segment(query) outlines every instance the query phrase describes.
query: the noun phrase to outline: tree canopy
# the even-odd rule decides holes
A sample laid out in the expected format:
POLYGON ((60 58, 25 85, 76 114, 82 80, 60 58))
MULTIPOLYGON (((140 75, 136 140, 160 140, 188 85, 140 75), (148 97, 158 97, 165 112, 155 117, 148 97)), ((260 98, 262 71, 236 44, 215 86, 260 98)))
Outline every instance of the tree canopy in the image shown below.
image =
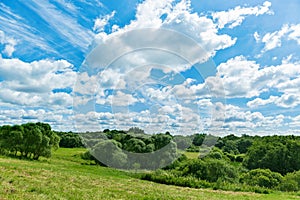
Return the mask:
POLYGON ((18 155, 23 157, 27 157, 37 159, 41 156, 47 157, 51 157, 51 149, 57 149, 59 146, 60 137, 56 133, 51 130, 51 126, 48 124, 39 122, 37 123, 28 123, 20 125, 13 125, 15 126, 5 125, 0 127, 0 152, 2 153, 18 155))

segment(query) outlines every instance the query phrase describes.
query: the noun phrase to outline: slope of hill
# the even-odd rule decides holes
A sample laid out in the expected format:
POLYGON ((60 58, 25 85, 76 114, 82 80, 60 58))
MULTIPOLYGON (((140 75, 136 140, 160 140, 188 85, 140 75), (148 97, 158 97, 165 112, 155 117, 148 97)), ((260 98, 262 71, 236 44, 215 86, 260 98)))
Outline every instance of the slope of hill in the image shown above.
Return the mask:
POLYGON ((293 193, 282 193, 262 194, 235 192, 216 191, 207 189, 195 189, 164 185, 140 180, 130 177, 127 173, 108 168, 92 165, 81 159, 80 154, 84 152, 84 149, 69 149, 59 148, 53 155, 52 159, 41 159, 37 161, 22 160, 18 159, 4 157, 0 157, 0 200, 9 199, 107 199, 165 199, 169 200, 174 199, 240 199, 300 199, 293 193))

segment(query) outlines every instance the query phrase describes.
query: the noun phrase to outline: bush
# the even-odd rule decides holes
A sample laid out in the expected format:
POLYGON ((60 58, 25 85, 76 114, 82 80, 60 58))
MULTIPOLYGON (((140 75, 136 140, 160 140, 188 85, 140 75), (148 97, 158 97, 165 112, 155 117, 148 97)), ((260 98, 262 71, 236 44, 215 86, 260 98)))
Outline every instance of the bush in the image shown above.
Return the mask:
POLYGON ((288 173, 288 174, 284 176, 282 183, 280 184, 279 189, 283 191, 298 191, 300 187, 300 171, 295 171, 297 172, 288 173))
POLYGON ((279 190, 284 191, 298 191, 299 189, 298 183, 294 180, 290 179, 284 179, 282 183, 279 186, 279 190))
POLYGON ((267 169, 255 169, 243 174, 240 179, 240 182, 243 183, 254 186, 256 185, 261 187, 270 188, 274 188, 278 186, 282 181, 282 175, 276 172, 272 172, 271 170, 267 169))
POLYGON ((227 182, 235 182, 237 179, 238 175, 237 171, 233 166, 229 165, 226 161, 222 160, 215 159, 209 158, 207 158, 203 160, 199 159, 194 159, 188 160, 184 162, 179 166, 177 170, 181 172, 183 177, 184 176, 193 176, 200 179, 206 180, 210 182, 215 182, 219 180, 227 182))
POLYGON ((178 176, 177 172, 169 171, 158 170, 152 173, 144 173, 139 175, 139 178, 143 180, 147 180, 163 184, 181 186, 185 187, 198 188, 208 188, 212 186, 210 183, 204 180, 201 180, 191 176, 181 177, 183 176, 178 176))
POLYGON ((238 175, 237 170, 232 166, 225 161, 224 160, 210 159, 206 159, 207 175, 205 178, 205 180, 207 180, 211 182, 215 182, 219 180, 226 182, 233 182, 237 181, 238 175))

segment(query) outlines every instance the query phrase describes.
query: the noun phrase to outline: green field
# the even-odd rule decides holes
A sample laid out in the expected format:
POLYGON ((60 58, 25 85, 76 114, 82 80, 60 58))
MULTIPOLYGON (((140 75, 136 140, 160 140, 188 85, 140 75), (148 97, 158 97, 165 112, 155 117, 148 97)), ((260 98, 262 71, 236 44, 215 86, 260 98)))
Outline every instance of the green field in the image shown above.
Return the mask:
POLYGON ((164 199, 168 200, 175 199, 230 199, 257 199, 276 199, 280 200, 287 199, 300 199, 297 193, 290 193, 276 192, 269 194, 262 194, 238 192, 233 192, 204 189, 195 189, 158 184, 133 178, 127 173, 107 168, 94 165, 89 165, 78 156, 86 150, 82 149, 65 149, 61 148, 53 153, 52 159, 44 159, 42 158, 38 161, 23 160, 12 158, 0 157, 0 200, 9 199, 98 199, 164 199))

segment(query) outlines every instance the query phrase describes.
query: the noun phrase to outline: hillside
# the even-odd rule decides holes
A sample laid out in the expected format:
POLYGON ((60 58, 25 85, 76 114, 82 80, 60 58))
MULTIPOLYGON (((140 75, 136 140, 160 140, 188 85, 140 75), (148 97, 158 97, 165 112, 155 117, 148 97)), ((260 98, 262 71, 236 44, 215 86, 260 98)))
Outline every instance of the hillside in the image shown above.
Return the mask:
POLYGON ((127 173, 108 168, 92 165, 81 159, 80 154, 86 151, 83 149, 69 149, 61 148, 53 153, 52 159, 46 159, 42 158, 38 161, 23 160, 12 158, 0 157, 0 167, 1 171, 0 176, 0 200, 9 199, 80 199, 173 199, 240 199, 299 199, 296 193, 284 193, 276 192, 269 194, 262 194, 235 192, 218 191, 206 189, 195 189, 164 185, 140 180, 133 178, 127 173))

